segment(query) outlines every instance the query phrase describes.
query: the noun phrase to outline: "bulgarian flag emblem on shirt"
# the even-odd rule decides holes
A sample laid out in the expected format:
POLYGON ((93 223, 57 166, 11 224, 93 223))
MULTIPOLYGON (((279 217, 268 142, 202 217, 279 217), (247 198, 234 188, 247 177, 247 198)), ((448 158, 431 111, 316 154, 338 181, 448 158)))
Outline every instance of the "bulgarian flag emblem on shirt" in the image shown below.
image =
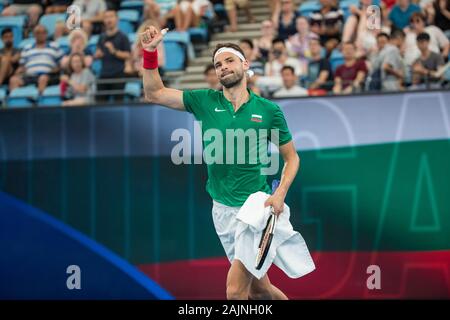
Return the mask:
POLYGON ((253 114, 252 113, 251 120, 251 121, 256 122, 262 122, 262 117, 261 115, 253 114))

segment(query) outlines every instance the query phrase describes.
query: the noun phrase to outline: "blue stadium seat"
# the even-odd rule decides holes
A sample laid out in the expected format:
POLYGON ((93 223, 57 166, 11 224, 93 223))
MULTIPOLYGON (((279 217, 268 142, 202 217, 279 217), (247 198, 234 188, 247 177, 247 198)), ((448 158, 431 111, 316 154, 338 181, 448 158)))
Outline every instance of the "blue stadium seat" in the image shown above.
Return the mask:
POLYGON ((65 36, 58 38, 56 42, 57 42, 62 50, 67 54, 70 52, 70 45, 69 38, 68 36, 65 36))
POLYGON ((194 41, 198 39, 203 42, 208 42, 209 37, 208 30, 205 28, 189 28, 188 31, 190 38, 191 41, 194 41))
POLYGON ((66 14, 45 14, 40 18, 39 23, 43 25, 44 25, 47 30, 49 38, 53 37, 55 29, 57 22, 61 21, 64 22, 66 21, 66 14))
POLYGON ((448 68, 445 73, 444 76, 445 80, 450 81, 450 68, 448 68))
POLYGON ((87 47, 87 49, 91 54, 95 54, 96 49, 99 38, 99 35, 92 35, 89 39, 87 47))
POLYGON ((337 67, 342 64, 344 63, 344 58, 342 54, 339 50, 336 49, 331 53, 330 58, 330 63, 334 74, 334 71, 335 73, 337 67))
POLYGON ((125 90, 126 94, 134 100, 138 100, 141 96, 142 95, 142 91, 141 86, 142 86, 141 81, 134 81, 132 82, 127 82, 125 86, 125 90))
POLYGON ((298 11, 299 12, 301 16, 309 16, 313 11, 320 10, 321 6, 319 2, 314 0, 312 1, 307 1, 303 3, 299 6, 298 11))
POLYGON ((219 3, 213 6, 213 10, 215 14, 218 18, 219 20, 226 21, 228 18, 227 13, 223 4, 219 3))
POLYGON ((118 16, 119 20, 123 20, 135 23, 139 21, 139 12, 135 10, 120 10, 116 13, 118 13, 118 16))
POLYGON ((92 64, 91 67, 91 69, 96 77, 99 77, 102 67, 102 61, 99 59, 95 59, 92 64))
POLYGON ((343 1, 339 1, 339 6, 341 9, 344 8, 348 7, 352 5, 355 5, 353 6, 359 7, 359 0, 341 0, 343 1))
POLYGON ((164 39, 165 59, 165 65, 164 69, 167 71, 173 71, 184 70, 185 66, 186 58, 186 47, 181 43, 176 41, 168 40, 164 39))
POLYGON ((0 33, 3 29, 7 28, 11 28, 13 32, 14 40, 14 47, 18 47, 23 38, 23 26, 26 25, 28 19, 26 15, 19 15, 17 16, 0 17, 0 33))
POLYGON ((53 85, 55 86, 51 86, 47 87, 39 98, 38 102, 38 106, 60 106, 62 105, 62 101, 60 87, 59 85, 53 85))
POLYGON ((167 33, 164 37, 164 41, 175 41, 184 44, 187 49, 188 57, 191 59, 195 58, 195 54, 192 42, 191 42, 189 33, 187 32, 182 32, 172 31, 167 33))
POLYGON ((142 17, 144 6, 144 4, 142 0, 141 1, 131 0, 126 0, 128 1, 123 1, 121 4, 121 9, 129 9, 138 11, 139 13, 140 18, 142 17))
POLYGON ((2 42, 0 38, 0 48, 1 50, 4 46, 3 42, 2 42))
POLYGON ((39 95, 37 87, 33 85, 28 85, 30 86, 15 88, 10 94, 7 99, 7 107, 29 107, 34 106, 34 101, 36 101, 39 95))
POLYGON ((133 43, 137 40, 137 34, 135 33, 130 33, 129 35, 128 33, 128 38, 132 47, 133 43))
POLYGON ((23 49, 26 46, 30 44, 35 44, 35 38, 25 38, 27 39, 23 39, 20 43, 18 47, 19 49, 23 49))
POLYGON ((123 20, 119 20, 119 25, 118 23, 119 30, 126 34, 133 33, 135 32, 135 29, 133 25, 130 21, 123 20))

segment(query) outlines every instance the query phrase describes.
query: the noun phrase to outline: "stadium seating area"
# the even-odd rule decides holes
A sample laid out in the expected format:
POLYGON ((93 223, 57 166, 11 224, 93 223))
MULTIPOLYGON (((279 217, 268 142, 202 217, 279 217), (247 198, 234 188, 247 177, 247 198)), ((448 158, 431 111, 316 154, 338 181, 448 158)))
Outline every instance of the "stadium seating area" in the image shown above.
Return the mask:
POLYGON ((171 30, 165 37, 160 61, 162 78, 169 86, 181 89, 217 87, 215 83, 207 83, 204 70, 211 61, 211 53, 216 43, 251 41, 247 56, 256 75, 249 83, 253 91, 268 97, 308 95, 349 94, 371 91, 394 91, 449 88, 450 68, 443 68, 449 58, 449 1, 432 0, 424 1, 397 0, 397 6, 391 6, 393 1, 373 0, 308 0, 304 1, 284 0, 248 0, 251 17, 246 16, 244 10, 238 10, 238 29, 232 33, 228 27, 229 19, 223 1, 194 0, 190 1, 162 0, 133 0, 113 1, 97 0, 116 12, 118 29, 128 38, 127 50, 130 54, 119 72, 109 78, 103 52, 98 55, 102 35, 105 31, 104 10, 97 12, 97 16, 86 18, 81 12, 81 23, 75 27, 84 32, 77 38, 85 39, 79 50, 70 18, 74 16, 66 13, 45 13, 45 5, 37 24, 45 28, 47 35, 47 47, 51 49, 55 63, 47 73, 37 67, 48 62, 30 63, 36 48, 35 26, 30 24, 31 17, 25 11, 15 15, 5 14, 8 8, 23 1, 0 1, 0 32, 2 36, 0 43, 0 101, 2 107, 61 106, 63 102, 81 97, 75 104, 85 104, 97 100, 101 102, 124 101, 141 101, 142 97, 138 30, 151 19, 152 23, 171 30), (61 75, 82 74, 62 62, 71 64, 75 52, 80 52, 84 63, 81 70, 88 69, 96 81, 86 84, 90 88, 67 93, 63 88, 73 84, 61 75), (174 19, 174 10, 181 10, 185 18, 191 10, 197 18, 187 22, 174 19), (421 51, 418 44, 428 40, 430 52, 421 51), (12 46, 6 47, 2 39, 12 35, 12 46), (293 87, 288 80, 292 74, 296 80, 293 87), (415 22, 422 19, 424 24, 418 27, 415 22), (50 79, 42 79, 41 74, 48 74, 50 79))

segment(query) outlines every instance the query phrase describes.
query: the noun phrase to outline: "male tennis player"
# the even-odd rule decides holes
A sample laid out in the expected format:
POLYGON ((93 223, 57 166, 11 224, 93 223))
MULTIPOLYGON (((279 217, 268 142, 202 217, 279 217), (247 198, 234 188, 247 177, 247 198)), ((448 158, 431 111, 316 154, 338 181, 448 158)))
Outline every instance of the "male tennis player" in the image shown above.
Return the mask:
MULTIPOLYGON (((271 206, 277 215, 283 211, 285 196, 298 171, 300 161, 295 148, 283 114, 279 107, 272 102, 256 95, 247 89, 247 80, 245 73, 249 68, 249 64, 239 46, 229 43, 218 45, 214 52, 213 59, 216 73, 223 87, 223 91, 209 89, 182 91, 164 87, 157 69, 157 46, 162 40, 166 30, 160 31, 151 25, 140 37, 143 48, 143 80, 145 96, 149 102, 192 113, 198 121, 202 121, 202 130, 214 128, 225 134, 226 129, 278 129, 279 150, 284 160, 284 166, 279 187, 276 191, 266 202, 265 206, 271 206)), ((214 225, 231 264, 227 277, 226 289, 227 299, 287 299, 286 295, 270 283, 267 274, 258 281, 245 267, 240 260, 234 259, 234 236, 237 224, 235 217, 240 207, 251 194, 258 191, 271 192, 265 175, 261 174, 262 163, 252 164, 208 164, 208 176, 207 189, 213 200, 213 215, 214 225)))

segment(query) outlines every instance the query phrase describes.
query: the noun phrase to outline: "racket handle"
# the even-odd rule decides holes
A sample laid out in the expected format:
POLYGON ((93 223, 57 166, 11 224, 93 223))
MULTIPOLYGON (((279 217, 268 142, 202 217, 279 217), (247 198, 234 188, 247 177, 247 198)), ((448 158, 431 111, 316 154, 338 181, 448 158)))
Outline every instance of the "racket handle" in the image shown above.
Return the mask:
POLYGON ((275 192, 278 187, 280 183, 280 180, 276 179, 275 178, 272 182, 272 194, 275 193, 275 192))

